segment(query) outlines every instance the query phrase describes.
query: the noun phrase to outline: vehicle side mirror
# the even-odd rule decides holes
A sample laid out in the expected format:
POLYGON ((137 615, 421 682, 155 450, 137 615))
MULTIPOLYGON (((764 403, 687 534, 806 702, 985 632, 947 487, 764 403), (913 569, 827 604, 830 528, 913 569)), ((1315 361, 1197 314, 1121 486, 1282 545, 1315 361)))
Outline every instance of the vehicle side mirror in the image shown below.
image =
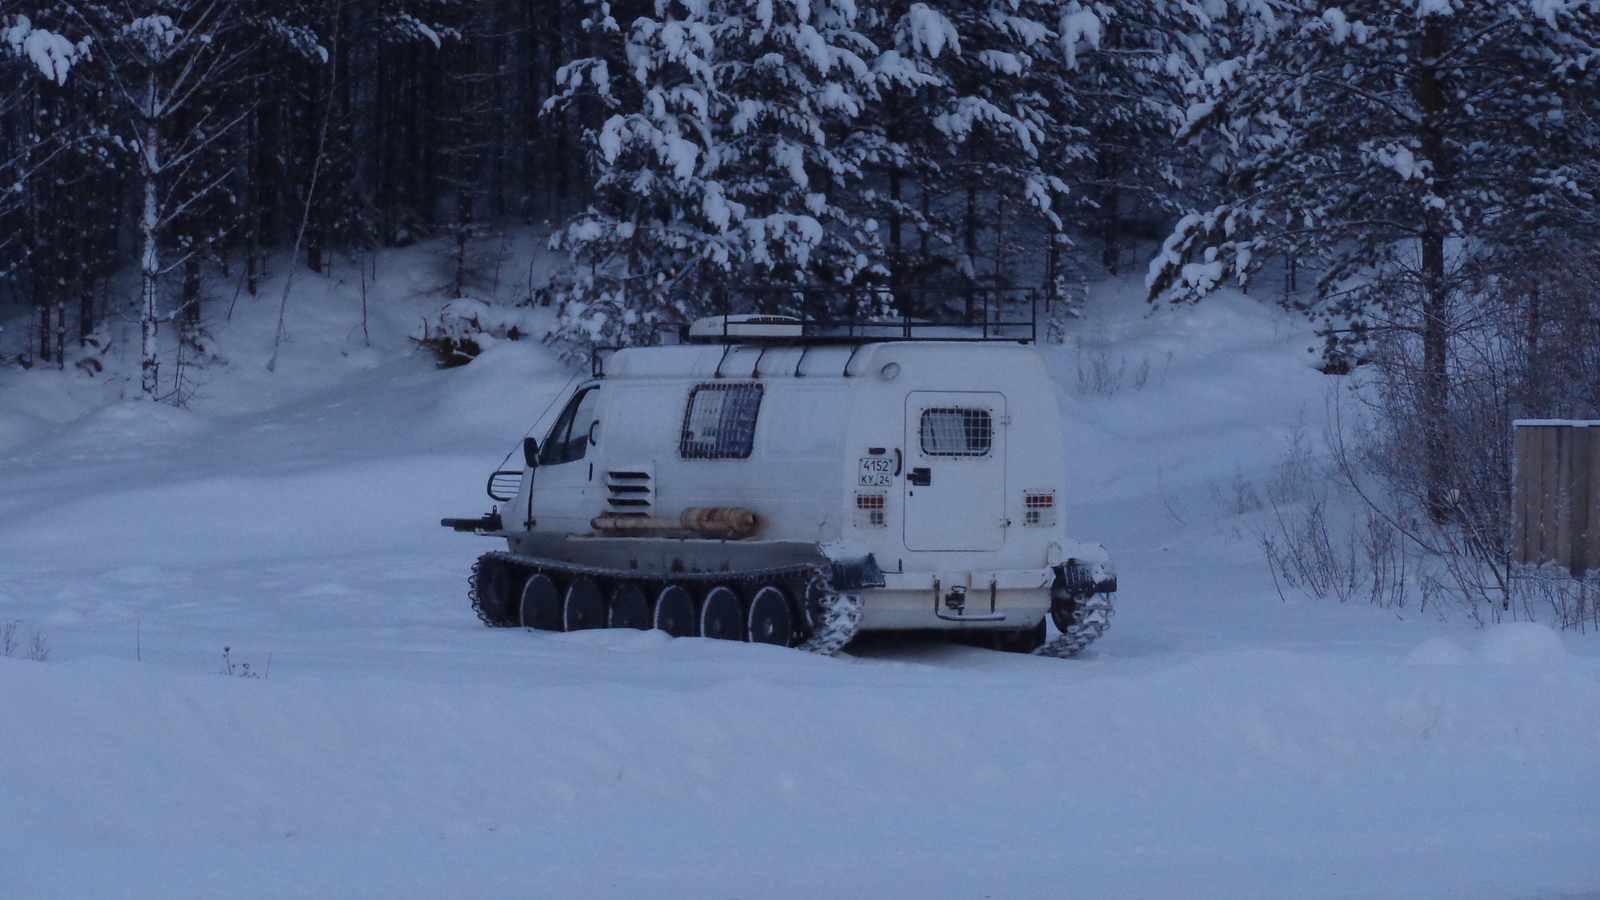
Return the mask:
POLYGON ((525 437, 523 440, 523 452, 525 463, 528 468, 534 468, 538 467, 539 447, 538 441, 532 437, 525 437))

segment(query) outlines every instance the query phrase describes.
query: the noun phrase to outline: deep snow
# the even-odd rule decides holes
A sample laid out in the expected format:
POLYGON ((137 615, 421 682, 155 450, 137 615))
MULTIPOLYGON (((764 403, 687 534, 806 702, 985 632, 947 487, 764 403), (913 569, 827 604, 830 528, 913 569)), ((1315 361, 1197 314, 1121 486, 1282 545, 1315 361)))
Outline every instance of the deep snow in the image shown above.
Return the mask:
POLYGON ((289 306, 291 342, 267 373, 280 282, 214 329, 215 362, 190 410, 115 399, 127 383, 75 372, 0 372, 0 619, 48 639, 48 660, 0 659, 0 897, 969 898, 1600 897, 1600 640, 1520 622, 1479 629, 1463 617, 1278 597, 1250 532, 1256 520, 1226 508, 1234 483, 1269 479, 1295 429, 1320 429, 1331 379, 1310 369, 1303 323, 1240 295, 1150 313, 1132 282, 1102 285, 1064 347, 1048 348, 1068 423, 1073 533, 1106 544, 1118 562, 1121 590, 1112 630, 1084 660, 1058 661, 926 643, 872 641, 835 660, 777 649, 632 632, 538 633, 481 627, 465 602, 467 569, 492 542, 439 529, 438 518, 486 511, 482 482, 573 375, 537 342, 500 343, 467 368, 438 372, 403 339, 443 303, 427 293, 429 258, 416 252, 386 256, 367 347, 354 283, 303 275, 289 306))

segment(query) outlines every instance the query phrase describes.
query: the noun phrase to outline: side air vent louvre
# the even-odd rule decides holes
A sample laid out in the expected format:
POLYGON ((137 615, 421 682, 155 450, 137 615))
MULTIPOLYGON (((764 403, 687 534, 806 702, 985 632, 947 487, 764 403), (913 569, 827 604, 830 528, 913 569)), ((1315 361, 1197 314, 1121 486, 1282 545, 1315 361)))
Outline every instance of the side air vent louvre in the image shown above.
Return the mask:
POLYGON ((652 467, 637 466, 606 471, 605 476, 607 514, 611 516, 630 517, 648 517, 654 515, 654 489, 652 467))

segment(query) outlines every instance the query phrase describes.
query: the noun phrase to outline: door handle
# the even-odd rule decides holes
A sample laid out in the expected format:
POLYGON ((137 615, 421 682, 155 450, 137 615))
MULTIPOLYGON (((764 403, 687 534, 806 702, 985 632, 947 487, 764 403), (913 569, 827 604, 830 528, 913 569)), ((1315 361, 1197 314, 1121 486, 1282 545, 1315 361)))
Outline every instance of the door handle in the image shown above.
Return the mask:
POLYGON ((926 467, 914 467, 909 470, 907 478, 910 484, 916 486, 927 486, 931 484, 931 469, 926 467))

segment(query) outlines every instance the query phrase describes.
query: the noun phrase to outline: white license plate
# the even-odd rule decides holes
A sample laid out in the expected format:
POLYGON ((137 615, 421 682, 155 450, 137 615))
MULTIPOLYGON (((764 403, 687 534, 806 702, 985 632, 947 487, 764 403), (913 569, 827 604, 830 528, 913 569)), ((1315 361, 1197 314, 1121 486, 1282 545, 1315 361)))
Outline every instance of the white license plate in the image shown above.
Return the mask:
POLYGON ((858 478, 858 486, 875 487, 885 487, 892 485, 892 478, 890 461, 886 458, 876 457, 864 457, 859 459, 858 478))

